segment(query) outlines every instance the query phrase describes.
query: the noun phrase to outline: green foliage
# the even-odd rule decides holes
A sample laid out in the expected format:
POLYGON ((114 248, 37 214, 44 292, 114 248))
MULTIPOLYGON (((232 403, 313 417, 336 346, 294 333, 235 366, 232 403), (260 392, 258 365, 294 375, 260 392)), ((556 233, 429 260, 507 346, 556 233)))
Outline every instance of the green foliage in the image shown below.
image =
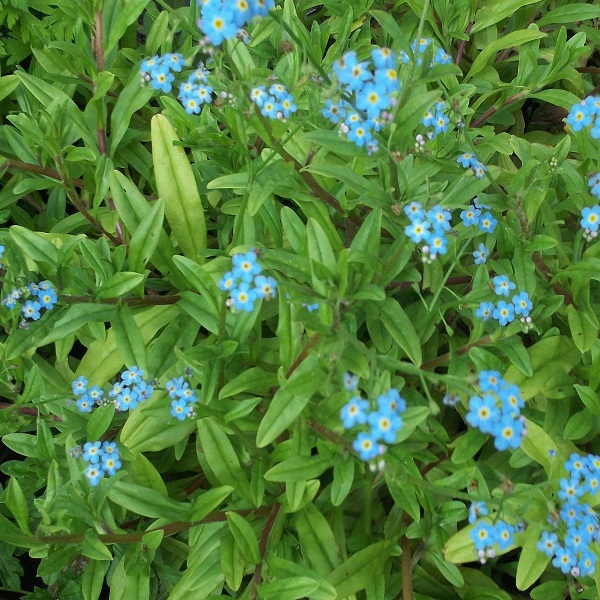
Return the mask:
MULTIPOLYGON (((202 3, 173 0, 0 0, 0 229, 1 259, 0 430, 4 447, 0 493, 0 588, 27 591, 27 597, 96 600, 109 588, 111 598, 289 600, 480 599, 599 597, 600 572, 562 574, 538 544, 564 503, 559 493, 571 455, 600 455, 600 245, 582 224, 582 211, 597 203, 589 178, 600 171, 600 145, 589 125, 578 129, 567 113, 588 96, 598 96, 599 8, 592 2, 530 0, 278 1, 269 13, 246 24, 247 40, 232 38, 208 52, 198 25, 202 3), (371 145, 352 142, 353 127, 330 123, 323 111, 327 101, 360 104, 361 92, 339 88, 349 51, 366 62, 377 47, 393 50, 399 85, 371 145), (519 443, 499 451, 499 437, 474 428, 473 400, 487 394, 477 373, 496 370, 525 404, 512 415, 524 431, 519 443), (507 276, 517 293, 532 299, 531 315, 503 324, 476 316, 483 303, 497 301, 495 276, 507 276), (254 256, 268 288, 245 310, 226 283, 235 255, 254 256), (411 202, 450 218, 438 253, 432 236, 417 242, 409 232, 411 202), (140 70, 143 60, 176 52, 184 57, 171 92, 154 89, 140 70), (96 480, 84 467, 90 442, 115 442, 120 467, 96 480), (112 385, 135 367, 142 369, 151 396, 127 411, 112 385), (271 118, 250 95, 275 83, 285 86, 298 110, 271 118), (359 440, 376 426, 389 400, 397 402, 392 442, 381 435, 371 455, 359 440), (473 531, 505 523, 516 528, 509 542, 478 554, 473 531), (191 112, 179 85, 202 66, 210 100, 191 112), (26 303, 37 300, 27 286, 46 282, 58 296, 36 319, 27 319, 26 303), (498 225, 485 230, 460 220, 476 197, 498 225), (72 384, 80 376, 106 396, 87 413, 72 384), (38 590, 19 561, 25 553, 38 562, 38 590), (351 399, 368 401, 362 420, 351 421, 351 399), (426 124, 428 110, 443 112, 448 123, 426 124), (489 255, 485 264, 474 261, 482 243, 489 255), (466 152, 482 167, 458 164, 466 152), (186 390, 194 399, 176 412, 186 390), (485 502, 486 512, 472 513, 477 502, 485 502)), ((591 489, 578 501, 598 505, 591 489)))

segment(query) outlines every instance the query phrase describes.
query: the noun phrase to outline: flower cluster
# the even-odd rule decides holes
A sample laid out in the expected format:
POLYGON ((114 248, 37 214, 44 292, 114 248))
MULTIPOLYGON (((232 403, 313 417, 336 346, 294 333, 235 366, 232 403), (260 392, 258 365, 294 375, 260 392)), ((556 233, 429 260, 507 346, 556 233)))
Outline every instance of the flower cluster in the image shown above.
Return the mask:
POLYGON ((259 298, 268 300, 276 296, 277 283, 273 278, 262 275, 262 268, 257 261, 256 252, 250 251, 244 254, 237 254, 232 257, 233 268, 222 277, 218 284, 220 289, 229 293, 227 305, 238 311, 251 312, 254 308, 254 304, 259 298))
POLYGON ((9 309, 15 309, 19 300, 23 301, 21 308, 21 312, 24 318, 35 321, 41 318, 41 309, 51 310, 57 302, 57 294, 50 281, 43 281, 39 283, 32 282, 21 288, 13 288, 11 292, 2 300, 2 304, 9 309))
POLYGON ((197 0, 201 10, 201 18, 198 24, 200 29, 205 35, 208 42, 214 46, 219 46, 224 40, 235 38, 244 26, 256 16, 265 17, 274 6, 274 0, 197 0))
POLYGON ((421 120, 421 124, 430 129, 427 133, 428 139, 433 139, 438 135, 448 131, 448 125, 450 121, 450 117, 448 113, 450 112, 450 106, 444 100, 440 99, 427 111, 421 120))
POLYGON ((457 157, 457 162, 465 168, 470 168, 478 179, 482 179, 485 175, 486 170, 487 172, 487 167, 476 158, 473 154, 466 152, 457 157))
POLYGON ((353 99, 352 103, 342 99, 335 102, 329 100, 321 113, 334 124, 339 124, 340 131, 359 147, 366 147, 370 155, 378 149, 377 141, 372 134, 381 130, 384 125, 392 119, 392 115, 387 111, 396 104, 395 96, 400 89, 400 82, 398 77, 396 56, 389 48, 376 48, 372 52, 369 60, 359 61, 355 51, 346 52, 332 67, 337 80, 337 93, 344 98, 353 99))
MULTIPOLYGON (((431 38, 420 38, 419 40, 415 39, 411 44, 411 49, 414 57, 416 55, 416 63, 418 66, 422 65, 422 56, 426 51, 433 42, 431 38)), ((450 55, 442 49, 438 48, 435 53, 430 64, 430 68, 436 65, 449 64, 453 63, 450 55)), ((403 64, 410 64, 411 60, 407 53, 402 51, 400 55, 400 58, 403 64)))
POLYGON ((566 121, 571 127, 574 132, 578 132, 585 128, 590 127, 589 131, 592 138, 596 139, 600 139, 600 96, 589 96, 580 103, 573 105, 567 117, 566 121))
POLYGON ((208 83, 207 77, 209 73, 202 64, 192 73, 191 73, 186 81, 180 85, 179 92, 179 99, 188 114, 198 114, 201 110, 203 104, 212 102, 212 97, 213 89, 208 83))
POLYGON ((151 397, 154 387, 144 379, 144 371, 134 366, 121 373, 119 381, 113 385, 108 394, 97 386, 88 387, 88 380, 82 375, 72 382, 72 392, 77 397, 76 406, 80 412, 91 412, 95 404, 99 406, 106 405, 110 402, 114 402, 116 409, 123 412, 134 410, 141 403, 151 397))
MULTIPOLYGON (((600 225, 600 205, 597 204, 592 207, 583 207, 581 214, 581 226, 584 231, 584 236, 587 241, 592 241, 598 234, 598 229, 600 225)), ((590 189, 590 193, 595 197, 600 198, 600 173, 596 173, 588 179, 588 185, 590 189)))
POLYGON ((250 95, 251 100, 259 107, 263 116, 272 119, 285 119, 289 118, 290 114, 295 113, 297 110, 293 97, 282 83, 275 83, 270 86, 268 93, 264 85, 260 85, 252 89, 250 95))
POLYGON ((87 464, 85 475, 91 486, 97 486, 104 476, 113 476, 122 465, 120 459, 118 448, 116 442, 97 442, 87 442, 83 447, 77 446, 71 450, 72 457, 82 457, 87 464))
MULTIPOLYGON (((520 316, 521 321, 527 328, 531 323, 530 313, 533 308, 533 304, 529 297, 527 292, 523 291, 513 296, 511 301, 499 300, 495 305, 491 302, 481 302, 474 315, 485 322, 492 318, 496 320, 501 326, 505 326, 514 321, 515 316, 520 316)), ((495 294, 499 296, 509 297, 511 291, 515 290, 516 286, 506 275, 499 275, 492 279, 495 294)))
MULTIPOLYGON (((406 409, 406 403, 397 390, 393 388, 377 397, 377 410, 370 410, 370 401, 361 398, 359 394, 355 394, 341 409, 340 416, 344 429, 350 429, 357 426, 368 426, 368 431, 360 431, 353 443, 353 447, 364 461, 368 461, 376 458, 384 453, 386 448, 384 444, 391 444, 395 442, 397 433, 403 426, 401 415, 406 409)), ((355 376, 347 374, 344 377, 344 384, 347 391, 352 392, 356 391, 358 380, 355 376)))
POLYGON ((467 423, 485 433, 493 435, 495 448, 501 451, 511 448, 516 449, 520 447, 522 438, 526 435, 525 420, 521 415, 521 410, 524 405, 518 386, 506 382, 497 371, 481 371, 478 376, 478 383, 480 394, 469 398, 469 411, 466 416, 467 423))
POLYGON ((185 64, 185 60, 182 54, 176 53, 169 53, 162 56, 154 56, 143 61, 140 69, 142 80, 149 83, 153 89, 168 93, 172 90, 172 84, 175 78, 174 72, 180 72, 185 64))
POLYGON ((404 209, 405 214, 407 215, 411 223, 405 228, 404 233, 415 243, 425 242, 421 249, 424 262, 432 262, 437 256, 446 254, 448 241, 445 233, 450 230, 451 211, 438 205, 426 211, 418 201, 412 201, 404 209))
POLYGON ((563 503, 556 517, 548 519, 554 527, 554 531, 544 531, 536 547, 552 559, 552 564, 565 574, 570 573, 573 577, 590 575, 594 572, 597 556, 590 547, 591 543, 600 541, 600 531, 597 512, 587 503, 581 501, 585 493, 595 497, 600 486, 600 456, 592 455, 582 456, 574 452, 563 465, 569 477, 561 479, 558 497, 563 503))
MULTIPOLYGON (((514 544, 514 535, 517 530, 516 526, 499 519, 495 523, 491 523, 481 520, 477 524, 470 532, 470 538, 474 543, 475 547, 478 552, 478 556, 482 564, 486 562, 486 558, 493 558, 496 554, 496 546, 502 553, 514 544)), ((484 503, 475 503, 484 507, 479 506, 479 515, 487 515, 487 510, 484 503)), ((470 510, 469 522, 473 523, 472 516, 470 510)))
POLYGON ((479 202, 477 197, 475 197, 469 207, 461 212, 460 216, 465 227, 474 226, 479 227, 479 230, 485 233, 493 233, 498 223, 498 222, 489 211, 490 207, 479 202))
POLYGON ((183 375, 172 379, 166 383, 165 388, 171 400, 171 415, 181 421, 185 420, 186 417, 192 418, 196 415, 194 407, 198 399, 195 390, 191 388, 189 383, 183 375))

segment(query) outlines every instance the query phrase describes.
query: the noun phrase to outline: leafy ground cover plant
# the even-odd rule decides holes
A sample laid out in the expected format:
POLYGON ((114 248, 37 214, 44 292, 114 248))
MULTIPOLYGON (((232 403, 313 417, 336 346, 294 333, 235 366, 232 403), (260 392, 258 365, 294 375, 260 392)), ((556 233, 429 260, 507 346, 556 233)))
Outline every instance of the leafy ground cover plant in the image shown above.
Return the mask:
POLYGON ((599 326, 600 116, 598 5, 582 2, 435 0, 330 2, 253 0, 84 0, 0 2, 0 102, 1 332, 0 425, 4 449, 0 495, 0 583, 11 597, 110 599, 438 599, 597 598, 600 592, 598 501, 600 478, 599 326), (26 556, 37 561, 37 588, 21 565, 26 556))

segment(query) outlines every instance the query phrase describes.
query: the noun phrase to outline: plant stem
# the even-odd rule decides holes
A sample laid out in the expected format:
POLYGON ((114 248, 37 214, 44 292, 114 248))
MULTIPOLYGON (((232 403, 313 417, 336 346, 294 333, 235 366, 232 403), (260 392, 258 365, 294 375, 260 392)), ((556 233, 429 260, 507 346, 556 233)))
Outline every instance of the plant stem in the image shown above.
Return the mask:
POLYGON ((259 542, 259 547, 260 561, 257 565, 252 579, 250 591, 250 600, 255 600, 257 596, 257 588, 260 583, 262 575, 262 568, 267 548, 268 540, 277 516, 281 507, 280 503, 276 501, 270 512, 259 542))
POLYGON ((60 300, 68 304, 89 303, 109 304, 110 305, 124 304, 135 307, 140 306, 172 305, 179 301, 180 297, 175 295, 153 296, 146 296, 143 298, 132 297, 122 298, 104 298, 96 299, 92 297, 80 295, 61 295, 60 300))
POLYGON ((401 560, 402 588, 402 600, 414 600, 414 596, 412 582, 412 573, 410 549, 410 540, 404 535, 402 538, 401 546, 403 551, 401 560))

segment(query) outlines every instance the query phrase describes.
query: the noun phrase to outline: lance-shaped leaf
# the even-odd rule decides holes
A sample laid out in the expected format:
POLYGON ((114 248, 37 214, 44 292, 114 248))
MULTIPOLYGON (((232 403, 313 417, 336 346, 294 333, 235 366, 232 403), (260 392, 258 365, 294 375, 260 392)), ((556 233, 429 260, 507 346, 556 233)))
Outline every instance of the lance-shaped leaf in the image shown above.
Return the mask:
POLYGON ((160 234, 163 228, 164 210, 164 201, 160 199, 155 203, 150 212, 141 222, 135 232, 130 242, 129 252, 130 270, 143 273, 143 269, 154 253, 160 240, 160 234))
POLYGON ((152 151, 158 195, 165 200, 165 213, 173 234, 179 245, 183 254, 189 258, 198 260, 199 252, 206 248, 206 230, 205 217, 193 171, 183 148, 175 144, 180 141, 173 127, 163 115, 154 115, 151 124, 152 151))

